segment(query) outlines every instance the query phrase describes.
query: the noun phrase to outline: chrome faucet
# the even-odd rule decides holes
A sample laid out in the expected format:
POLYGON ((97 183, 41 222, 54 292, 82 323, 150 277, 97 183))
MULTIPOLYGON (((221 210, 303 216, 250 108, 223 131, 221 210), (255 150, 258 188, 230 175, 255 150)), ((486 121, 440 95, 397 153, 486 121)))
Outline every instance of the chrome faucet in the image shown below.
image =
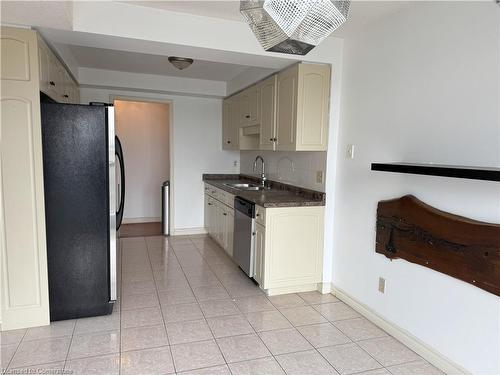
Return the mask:
POLYGON ((258 155, 255 159, 253 166, 253 172, 255 172, 257 167, 257 161, 260 160, 262 165, 261 176, 261 184, 264 188, 265 187, 265 183, 267 179, 265 173, 265 162, 262 156, 258 155))

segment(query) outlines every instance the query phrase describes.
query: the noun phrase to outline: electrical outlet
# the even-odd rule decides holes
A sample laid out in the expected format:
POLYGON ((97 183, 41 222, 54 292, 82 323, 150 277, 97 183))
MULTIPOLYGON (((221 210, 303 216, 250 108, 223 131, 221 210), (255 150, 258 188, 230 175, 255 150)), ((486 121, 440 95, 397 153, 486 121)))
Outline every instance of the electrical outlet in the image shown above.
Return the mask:
POLYGON ((385 286, 386 282, 385 278, 379 277, 378 288, 379 292, 385 294, 385 286))
POLYGON ((317 171, 316 176, 316 182, 319 183, 323 183, 323 171, 317 171))
POLYGON ((354 155, 355 147, 353 144, 351 144, 347 146, 346 157, 349 159, 354 159, 354 155))
POLYGON ((238 160, 234 160, 233 162, 233 166, 236 167, 238 166, 238 160))

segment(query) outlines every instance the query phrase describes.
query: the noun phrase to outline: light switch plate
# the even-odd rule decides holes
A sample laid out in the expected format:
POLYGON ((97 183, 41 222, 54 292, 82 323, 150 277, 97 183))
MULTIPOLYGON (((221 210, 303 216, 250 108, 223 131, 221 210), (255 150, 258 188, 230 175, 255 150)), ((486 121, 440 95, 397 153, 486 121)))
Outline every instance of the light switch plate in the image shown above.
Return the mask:
POLYGON ((347 146, 346 157, 349 159, 354 159, 354 155, 355 147, 353 144, 351 144, 347 146))
POLYGON ((316 182, 319 183, 323 183, 323 171, 317 171, 316 176, 316 182))
POLYGON ((378 289, 380 293, 386 294, 385 293, 385 288, 386 280, 384 278, 380 277, 379 278, 378 289))

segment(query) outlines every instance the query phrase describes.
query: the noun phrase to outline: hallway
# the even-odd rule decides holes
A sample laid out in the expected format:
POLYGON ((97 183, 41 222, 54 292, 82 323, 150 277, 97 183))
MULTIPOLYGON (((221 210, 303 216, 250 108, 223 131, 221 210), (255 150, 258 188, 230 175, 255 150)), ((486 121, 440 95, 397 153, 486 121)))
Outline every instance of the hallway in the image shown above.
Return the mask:
POLYGON ((349 374, 360 373, 373 375, 392 374, 419 374, 432 375, 441 373, 418 356, 334 297, 314 292, 268 297, 244 275, 218 246, 206 236, 184 237, 141 237, 121 239, 120 286, 120 298, 112 315, 108 316, 56 322, 50 326, 2 333, 2 366, 10 369, 60 369, 73 370, 72 374, 235 374, 271 375, 276 374, 349 374))

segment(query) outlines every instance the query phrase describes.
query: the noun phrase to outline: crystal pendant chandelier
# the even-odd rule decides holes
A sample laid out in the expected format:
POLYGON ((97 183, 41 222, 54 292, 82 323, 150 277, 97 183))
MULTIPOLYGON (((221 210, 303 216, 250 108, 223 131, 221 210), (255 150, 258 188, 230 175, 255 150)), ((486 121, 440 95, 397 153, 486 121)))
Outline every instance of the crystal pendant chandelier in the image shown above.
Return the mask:
POLYGON ((346 21, 350 2, 346 0, 337 1, 329 0, 240 0, 240 11, 244 17, 263 48, 267 51, 303 55, 307 54, 310 50, 316 46, 332 32, 346 21))

